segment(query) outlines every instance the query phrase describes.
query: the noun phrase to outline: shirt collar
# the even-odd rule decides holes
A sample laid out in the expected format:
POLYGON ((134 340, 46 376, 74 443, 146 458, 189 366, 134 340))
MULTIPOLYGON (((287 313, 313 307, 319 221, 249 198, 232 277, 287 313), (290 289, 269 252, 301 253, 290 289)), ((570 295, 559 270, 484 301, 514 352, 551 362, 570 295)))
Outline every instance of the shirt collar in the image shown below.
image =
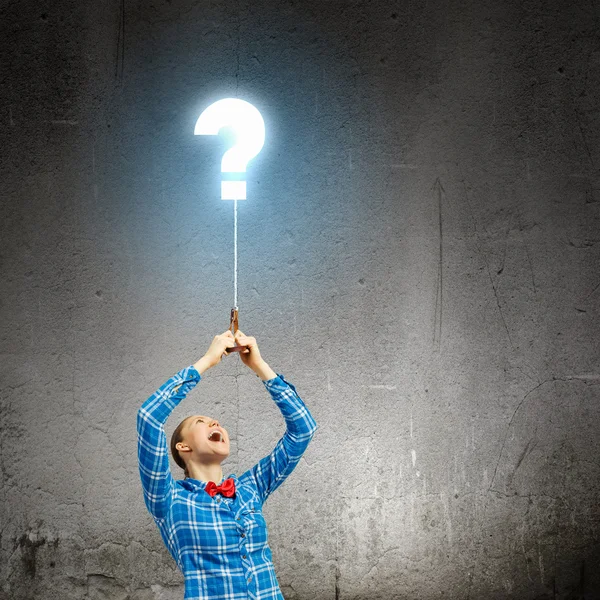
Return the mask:
MULTIPOLYGON (((182 480, 178 480, 175 482, 190 491, 204 490, 208 482, 188 477, 182 480)), ((220 485, 225 479, 229 478, 233 478, 237 486, 237 478, 235 474, 226 475, 220 483, 216 485, 220 485)))

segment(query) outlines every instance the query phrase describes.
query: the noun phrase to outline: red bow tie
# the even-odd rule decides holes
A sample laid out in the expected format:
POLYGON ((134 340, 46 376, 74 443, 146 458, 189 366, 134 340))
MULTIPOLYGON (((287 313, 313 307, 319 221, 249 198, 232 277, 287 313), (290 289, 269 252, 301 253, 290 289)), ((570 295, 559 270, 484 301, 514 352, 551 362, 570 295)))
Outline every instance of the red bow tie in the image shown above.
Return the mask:
POLYGON ((213 481, 209 481, 205 487, 205 491, 213 498, 218 492, 227 497, 233 497, 235 494, 235 482, 233 478, 229 478, 224 480, 222 484, 217 486, 213 481))

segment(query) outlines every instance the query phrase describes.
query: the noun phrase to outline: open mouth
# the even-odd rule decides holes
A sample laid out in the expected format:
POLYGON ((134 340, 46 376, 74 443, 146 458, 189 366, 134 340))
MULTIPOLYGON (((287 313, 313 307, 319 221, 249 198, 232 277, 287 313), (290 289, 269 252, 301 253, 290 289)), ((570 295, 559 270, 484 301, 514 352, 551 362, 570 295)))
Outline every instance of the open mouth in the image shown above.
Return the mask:
POLYGON ((225 440, 223 435, 220 431, 216 430, 213 430, 210 434, 208 438, 209 441, 225 443, 225 440))

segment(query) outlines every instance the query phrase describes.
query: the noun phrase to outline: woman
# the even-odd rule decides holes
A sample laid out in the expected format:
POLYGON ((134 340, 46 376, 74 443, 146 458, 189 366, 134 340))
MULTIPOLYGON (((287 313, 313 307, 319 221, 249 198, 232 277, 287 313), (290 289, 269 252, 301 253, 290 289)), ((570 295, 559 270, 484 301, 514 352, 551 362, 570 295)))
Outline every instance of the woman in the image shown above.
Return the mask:
POLYGON ((296 466, 318 427, 314 419, 292 385, 272 370, 261 356, 255 339, 237 331, 235 337, 229 330, 214 338, 208 350, 200 360, 174 375, 143 403, 137 414, 138 460, 145 504, 157 524, 163 540, 185 578, 184 600, 210 600, 283 599, 275 573, 267 537, 267 527, 261 509, 268 496, 280 486, 296 466), (217 420, 201 415, 190 415, 178 425, 171 438, 171 450, 174 460, 184 471, 184 480, 174 480, 170 471, 164 424, 172 411, 201 379, 201 374, 218 363, 235 342, 248 348, 240 353, 241 361, 256 373, 281 411, 286 423, 286 430, 271 453, 238 477, 232 474, 224 481, 221 463, 229 454, 230 442, 228 433, 217 420))

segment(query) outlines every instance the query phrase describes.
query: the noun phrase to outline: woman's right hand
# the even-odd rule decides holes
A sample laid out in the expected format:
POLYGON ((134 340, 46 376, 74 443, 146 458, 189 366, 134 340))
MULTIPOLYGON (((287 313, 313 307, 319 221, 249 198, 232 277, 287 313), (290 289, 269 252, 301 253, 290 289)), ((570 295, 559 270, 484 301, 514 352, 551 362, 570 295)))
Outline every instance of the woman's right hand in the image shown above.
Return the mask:
POLYGON ((226 355, 225 351, 228 348, 234 347, 236 344, 233 333, 229 330, 228 330, 222 334, 216 335, 213 339, 210 346, 205 355, 211 367, 214 366, 220 362, 222 357, 226 355))

